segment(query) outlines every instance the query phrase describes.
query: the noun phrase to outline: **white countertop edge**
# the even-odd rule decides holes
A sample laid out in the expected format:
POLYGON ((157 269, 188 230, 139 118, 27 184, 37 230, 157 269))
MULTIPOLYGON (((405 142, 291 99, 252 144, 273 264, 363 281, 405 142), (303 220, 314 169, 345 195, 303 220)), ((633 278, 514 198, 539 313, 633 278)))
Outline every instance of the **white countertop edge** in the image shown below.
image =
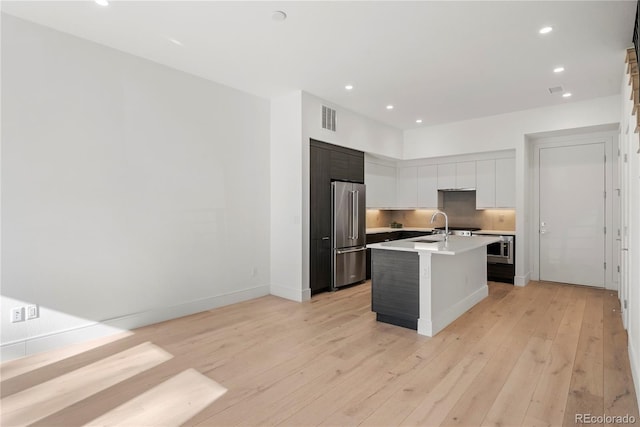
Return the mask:
MULTIPOLYGON (((366 234, 374 234, 386 232, 406 231, 410 231, 431 232, 435 229, 431 228, 415 227, 390 228, 392 227, 379 227, 375 228, 366 228, 366 234)), ((513 230, 495 230, 482 229, 482 230, 472 232, 478 234, 501 235, 511 235, 515 236, 517 233, 513 230)))
POLYGON ((488 230, 482 229, 484 230, 475 231, 472 233, 478 234, 499 235, 508 235, 515 236, 516 232, 513 230, 488 230))
POLYGON ((410 227, 395 228, 387 227, 379 227, 375 228, 366 228, 366 234, 374 234, 386 232, 407 231, 433 232, 433 228, 410 227))
POLYGON ((434 254, 453 255, 469 251, 500 241, 499 237, 481 236, 473 236, 469 237, 457 236, 449 236, 448 246, 444 247, 444 242, 438 242, 431 244, 423 244, 425 247, 416 246, 415 242, 425 238, 419 237, 372 244, 367 245, 367 248, 398 251, 413 252, 429 252, 434 254), (427 245, 432 245, 428 249, 427 245))

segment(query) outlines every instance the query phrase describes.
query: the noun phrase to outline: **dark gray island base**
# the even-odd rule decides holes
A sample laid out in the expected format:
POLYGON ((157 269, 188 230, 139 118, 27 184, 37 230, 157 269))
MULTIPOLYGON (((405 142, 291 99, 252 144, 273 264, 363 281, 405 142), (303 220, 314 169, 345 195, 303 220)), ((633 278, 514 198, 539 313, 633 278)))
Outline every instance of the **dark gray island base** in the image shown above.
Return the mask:
POLYGON ((417 330, 419 314, 419 257, 417 252, 406 252, 372 249, 372 286, 371 290, 372 298, 372 311, 376 312, 376 320, 412 329, 417 330))
POLYGON ((429 236, 372 244, 366 246, 372 250, 372 310, 376 312, 376 320, 416 330, 419 335, 433 336, 469 309, 488 295, 487 278, 487 245, 499 241, 499 237, 479 236, 464 237, 460 236, 450 236, 446 242, 443 237, 429 236))

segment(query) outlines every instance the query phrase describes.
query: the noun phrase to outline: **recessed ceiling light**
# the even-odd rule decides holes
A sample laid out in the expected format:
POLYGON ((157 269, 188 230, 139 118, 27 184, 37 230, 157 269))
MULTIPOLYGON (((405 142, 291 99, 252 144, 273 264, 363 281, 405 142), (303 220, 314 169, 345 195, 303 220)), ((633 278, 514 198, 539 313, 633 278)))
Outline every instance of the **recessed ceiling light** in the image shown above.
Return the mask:
POLYGON ((347 90, 351 90, 353 89, 353 85, 349 85, 351 84, 345 86, 346 91, 347 90))
POLYGON ((422 119, 417 119, 416 122, 417 123, 419 124, 422 123, 422 119))
POLYGON ((287 18, 287 14, 283 11, 274 11, 272 14, 272 20, 280 22, 286 20, 287 18))
POLYGON ((179 46, 183 46, 183 43, 178 40, 174 38, 169 37, 168 40, 174 44, 179 46))
POLYGON ((387 105, 386 108, 387 110, 391 110, 395 107, 392 105, 387 105))
POLYGON ((567 93, 563 93, 562 96, 562 97, 567 98, 571 97, 573 95, 569 92, 565 92, 567 93))
POLYGON ((554 68, 553 72, 556 73, 560 73, 564 71, 565 69, 564 67, 560 66, 555 68, 554 68))
POLYGON ((550 33, 553 29, 552 27, 548 26, 541 28, 539 31, 540 34, 546 34, 550 33))
POLYGON ((95 0, 95 3, 101 6, 108 6, 109 4, 108 0, 95 0))

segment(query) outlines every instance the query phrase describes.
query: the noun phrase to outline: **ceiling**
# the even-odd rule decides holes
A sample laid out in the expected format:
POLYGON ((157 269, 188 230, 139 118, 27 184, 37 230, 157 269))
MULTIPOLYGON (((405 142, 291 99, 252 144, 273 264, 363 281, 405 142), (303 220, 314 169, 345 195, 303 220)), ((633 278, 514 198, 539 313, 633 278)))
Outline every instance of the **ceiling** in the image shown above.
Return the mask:
POLYGON ((312 2, 123 1, 112 1, 108 7, 99 6, 91 0, 65 2, 1 1, 4 12, 87 39, 266 98, 301 90, 400 129, 406 129, 612 95, 620 92, 625 50, 631 43, 637 1, 355 1, 312 2), (568 98, 550 94, 548 88, 560 85, 574 96, 568 98), (286 11, 287 20, 273 21, 272 12, 286 11), (551 33, 542 36, 537 30, 546 25, 554 27, 551 33), (560 65, 565 67, 564 73, 554 74, 553 68, 560 65), (350 91, 344 90, 347 83, 355 87, 350 91), (385 109, 388 104, 395 105, 393 110, 385 109))

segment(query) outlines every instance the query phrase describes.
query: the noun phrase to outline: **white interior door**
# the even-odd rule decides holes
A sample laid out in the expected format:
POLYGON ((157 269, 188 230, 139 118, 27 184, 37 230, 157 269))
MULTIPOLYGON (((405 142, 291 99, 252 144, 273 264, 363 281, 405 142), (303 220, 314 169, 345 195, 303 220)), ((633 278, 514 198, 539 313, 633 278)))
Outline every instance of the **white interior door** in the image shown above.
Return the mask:
POLYGON ((540 148, 539 158, 540 242, 539 240, 540 280, 604 287, 605 279, 605 143, 600 143, 540 148))

